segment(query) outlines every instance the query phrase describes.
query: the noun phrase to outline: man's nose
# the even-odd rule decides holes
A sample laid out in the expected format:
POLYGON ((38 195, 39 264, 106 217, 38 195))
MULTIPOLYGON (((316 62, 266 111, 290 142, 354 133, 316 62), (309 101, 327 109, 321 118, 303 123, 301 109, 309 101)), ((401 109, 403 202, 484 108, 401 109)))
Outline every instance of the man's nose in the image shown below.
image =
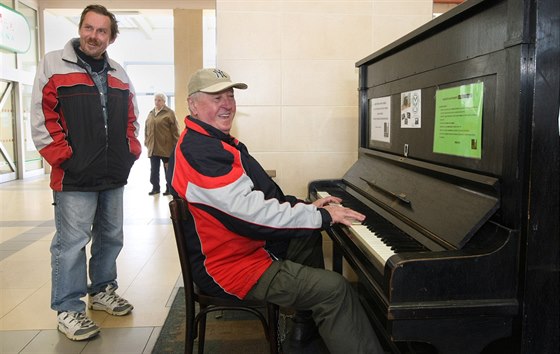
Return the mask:
POLYGON ((97 31, 91 31, 90 35, 90 39, 98 40, 99 34, 97 31))
POLYGON ((231 97, 227 97, 224 101, 224 105, 228 108, 233 108, 231 107, 235 106, 235 99, 231 97))

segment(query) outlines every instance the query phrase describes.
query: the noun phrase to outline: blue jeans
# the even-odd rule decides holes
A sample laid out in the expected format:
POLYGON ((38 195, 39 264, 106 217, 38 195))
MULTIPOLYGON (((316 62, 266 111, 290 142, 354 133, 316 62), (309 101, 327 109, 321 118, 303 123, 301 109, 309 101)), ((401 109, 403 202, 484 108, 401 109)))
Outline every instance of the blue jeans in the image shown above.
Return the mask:
POLYGON ((116 260, 123 246, 123 197, 124 187, 114 189, 96 192, 83 192, 79 191, 63 192, 54 192, 55 217, 56 231, 50 248, 51 254, 52 281, 51 308, 57 311, 85 311, 85 304, 80 298, 89 293, 97 293, 110 284, 117 287, 116 279, 117 275, 116 260), (89 278, 91 282, 88 287, 86 246, 92 239, 91 256, 89 260, 89 278))

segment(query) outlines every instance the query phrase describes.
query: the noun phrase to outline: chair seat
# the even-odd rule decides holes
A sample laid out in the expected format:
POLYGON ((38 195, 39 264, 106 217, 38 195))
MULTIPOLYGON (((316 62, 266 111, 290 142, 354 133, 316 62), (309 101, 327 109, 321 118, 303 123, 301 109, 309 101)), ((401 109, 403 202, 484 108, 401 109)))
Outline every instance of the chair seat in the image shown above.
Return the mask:
POLYGON ((238 306, 261 307, 266 307, 267 303, 258 301, 242 300, 234 298, 224 298, 212 296, 204 293, 195 285, 194 293, 196 302, 201 302, 213 305, 222 306, 238 306))
POLYGON ((198 353, 202 354, 204 350, 204 345, 206 322, 206 317, 209 312, 234 310, 247 312, 252 314, 260 320, 266 339, 269 343, 270 353, 278 354, 278 328, 279 306, 266 302, 250 301, 231 298, 224 298, 212 296, 204 293, 193 281, 190 261, 189 257, 184 223, 190 220, 192 216, 189 211, 187 202, 180 198, 174 198, 169 204, 171 216, 179 257, 185 289, 186 312, 185 353, 192 354, 194 346, 194 340, 199 337, 198 353), (199 311, 195 315, 195 303, 199 303, 199 311), (266 318, 261 312, 264 307, 266 311, 266 318))

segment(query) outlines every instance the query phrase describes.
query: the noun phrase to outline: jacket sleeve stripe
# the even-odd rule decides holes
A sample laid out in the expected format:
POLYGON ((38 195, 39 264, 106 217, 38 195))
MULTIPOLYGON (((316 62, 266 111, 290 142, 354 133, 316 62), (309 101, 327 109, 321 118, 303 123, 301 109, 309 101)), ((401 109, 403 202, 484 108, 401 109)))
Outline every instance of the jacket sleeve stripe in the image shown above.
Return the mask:
MULTIPOLYGON (((58 103, 56 85, 57 76, 52 77, 48 80, 44 75, 37 75, 37 82, 32 93, 32 108, 31 112, 32 136, 34 142, 38 150, 51 166, 57 166, 71 156, 72 152, 66 140, 64 121, 55 110, 58 103)), ((43 72, 40 68, 37 72, 43 72)))
POLYGON ((188 185, 186 199, 191 203, 198 203, 208 205, 228 215, 246 222, 272 228, 283 229, 294 229, 298 228, 309 229, 319 229, 322 224, 322 218, 320 213, 314 205, 310 204, 299 203, 293 206, 287 202, 281 203, 276 199, 265 200, 263 192, 252 190, 252 183, 249 177, 244 174, 234 182, 219 188, 205 189, 193 184, 188 185))

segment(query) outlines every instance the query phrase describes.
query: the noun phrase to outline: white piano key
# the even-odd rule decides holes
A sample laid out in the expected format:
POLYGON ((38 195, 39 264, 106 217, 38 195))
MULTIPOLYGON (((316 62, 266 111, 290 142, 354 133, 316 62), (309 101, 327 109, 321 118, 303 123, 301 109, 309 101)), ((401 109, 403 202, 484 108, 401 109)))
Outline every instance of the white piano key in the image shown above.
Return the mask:
POLYGON ((380 264, 383 268, 387 260, 396 253, 380 239, 376 234, 371 231, 364 225, 352 225, 349 229, 356 237, 370 252, 380 264))
MULTIPOLYGON (((383 269, 387 260, 396 253, 379 238, 376 234, 371 231, 364 225, 357 221, 350 227, 348 227, 352 233, 358 239, 359 243, 363 244, 370 253, 372 254, 379 264, 379 269, 383 269)), ((330 196, 329 192, 321 191, 317 191, 318 198, 322 198, 330 196)))

